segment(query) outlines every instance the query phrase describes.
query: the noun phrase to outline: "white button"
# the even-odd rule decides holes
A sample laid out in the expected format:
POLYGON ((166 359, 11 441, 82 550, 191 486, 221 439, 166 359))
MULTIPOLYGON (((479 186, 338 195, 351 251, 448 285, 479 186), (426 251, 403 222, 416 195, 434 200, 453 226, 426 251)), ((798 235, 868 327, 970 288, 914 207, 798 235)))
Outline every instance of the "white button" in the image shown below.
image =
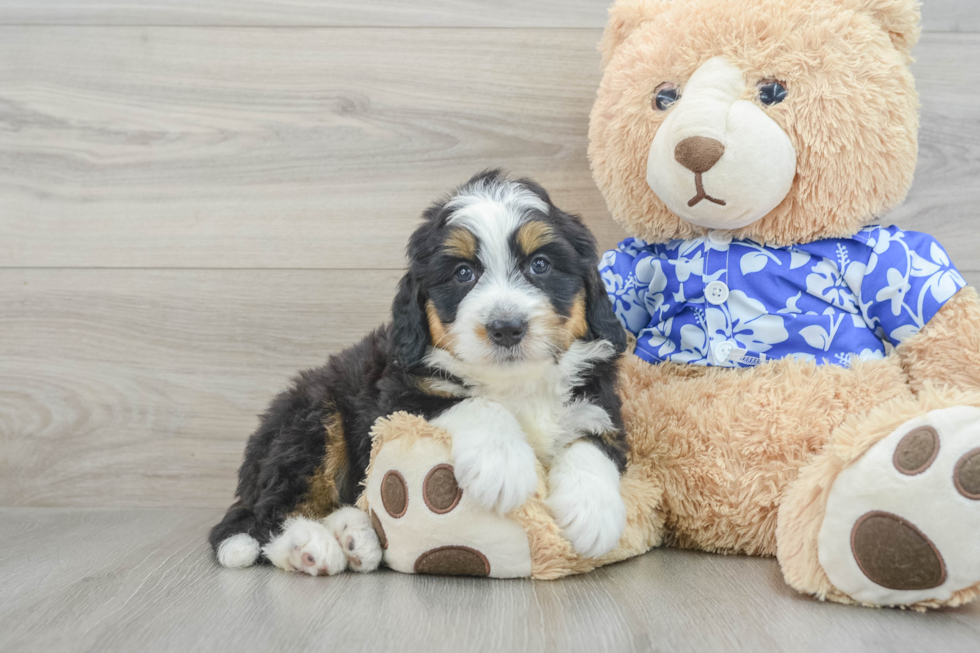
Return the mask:
POLYGON ((727 341, 723 341, 717 343, 714 347, 714 355, 717 364, 724 364, 728 359, 735 347, 734 343, 727 341))
POLYGON ((720 245, 726 245, 730 244, 732 240, 732 236, 728 233, 713 230, 709 231, 708 238, 714 243, 720 245))
POLYGON ((715 281, 708 284, 705 288, 705 296, 707 301, 714 305, 720 305, 728 300, 730 292, 728 286, 723 282, 719 281, 715 281))

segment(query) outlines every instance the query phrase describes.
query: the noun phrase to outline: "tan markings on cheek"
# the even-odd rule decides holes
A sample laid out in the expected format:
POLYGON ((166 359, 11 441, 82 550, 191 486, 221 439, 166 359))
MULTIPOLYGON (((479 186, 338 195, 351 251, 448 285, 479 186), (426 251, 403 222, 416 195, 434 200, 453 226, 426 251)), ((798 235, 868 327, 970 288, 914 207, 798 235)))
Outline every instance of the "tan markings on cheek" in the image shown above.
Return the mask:
POLYGON ((549 303, 547 309, 541 311, 530 320, 527 333, 526 340, 533 338, 538 339, 543 339, 561 350, 568 349, 564 341, 568 338, 565 334, 562 316, 557 313, 549 303))
POLYGON ((457 396, 447 390, 436 387, 437 380, 430 377, 418 377, 416 381, 416 385, 421 392, 428 395, 446 398, 451 398, 457 396))
POLYGON ((489 345, 492 344, 489 338, 487 330, 485 326, 481 324, 476 327, 474 331, 476 336, 478 340, 482 341, 489 345))
POLYGON ((564 321, 564 326, 567 337, 567 343, 566 347, 571 345, 575 341, 583 338, 588 331, 588 326, 586 318, 585 297, 584 289, 578 293, 574 299, 572 307, 569 315, 564 321))
POLYGON ((472 233, 465 229, 459 228, 455 228, 448 236, 444 244, 444 249, 449 255, 468 260, 475 260, 476 256, 476 240, 472 233))
POLYGON ((432 347, 444 349, 455 354, 454 348, 456 343, 454 338, 447 330, 444 324, 440 319, 433 302, 429 299, 426 304, 426 311, 429 327, 432 347))
POLYGON ((516 239, 518 244, 525 255, 532 253, 541 247, 553 241, 554 235, 551 226, 543 222, 537 221, 533 221, 524 224, 519 228, 516 239))

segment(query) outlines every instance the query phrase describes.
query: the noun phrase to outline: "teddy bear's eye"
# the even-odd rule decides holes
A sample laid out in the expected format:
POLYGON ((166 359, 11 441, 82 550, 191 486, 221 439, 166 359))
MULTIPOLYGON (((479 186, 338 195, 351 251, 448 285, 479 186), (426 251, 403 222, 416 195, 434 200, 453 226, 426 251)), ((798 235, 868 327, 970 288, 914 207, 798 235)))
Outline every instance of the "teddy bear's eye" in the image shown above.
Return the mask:
POLYGON ((758 96, 760 101, 763 105, 770 106, 782 102, 786 97, 788 92, 784 84, 778 81, 772 80, 762 80, 758 86, 758 96))
POLYGON ((661 111, 666 111, 679 99, 680 95, 679 89, 673 83, 665 82, 657 86, 654 92, 652 104, 654 109, 661 111))

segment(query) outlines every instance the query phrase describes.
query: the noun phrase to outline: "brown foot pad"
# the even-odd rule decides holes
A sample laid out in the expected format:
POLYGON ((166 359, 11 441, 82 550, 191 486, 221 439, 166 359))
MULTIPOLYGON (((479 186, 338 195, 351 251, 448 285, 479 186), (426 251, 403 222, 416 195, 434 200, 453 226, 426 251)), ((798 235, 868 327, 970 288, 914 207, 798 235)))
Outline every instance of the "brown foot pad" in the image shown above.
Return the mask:
POLYGON ((403 516, 407 510, 408 506, 408 490, 406 482, 402 474, 394 470, 390 470, 385 475, 382 481, 381 488, 381 498, 385 509, 392 518, 399 518, 403 516))
POLYGON ((457 483, 452 465, 447 464, 441 464, 432 468, 425 477, 423 484, 423 499, 428 508, 436 514, 444 514, 453 510, 458 504, 462 496, 462 490, 457 483))
POLYGON ((490 564, 486 557, 481 553, 472 548, 461 546, 445 546, 427 551, 419 556, 414 565, 415 573, 442 575, 454 575, 487 577, 490 573, 490 564))
POLYGON ((968 452, 961 457, 954 468, 954 483, 958 492, 965 497, 972 500, 980 500, 980 448, 976 448, 968 452))
POLYGON ((851 534, 851 548, 854 558, 861 570, 871 581, 889 589, 902 590, 919 590, 933 588, 943 584, 946 578, 946 568, 941 555, 929 538, 910 522, 894 514, 882 511, 873 511, 867 513, 857 520, 851 534))
POLYGON ((922 426, 906 434, 896 447, 893 459, 894 465, 899 472, 908 475, 917 475, 929 468, 935 460, 939 452, 939 436, 936 430, 930 426, 922 426))

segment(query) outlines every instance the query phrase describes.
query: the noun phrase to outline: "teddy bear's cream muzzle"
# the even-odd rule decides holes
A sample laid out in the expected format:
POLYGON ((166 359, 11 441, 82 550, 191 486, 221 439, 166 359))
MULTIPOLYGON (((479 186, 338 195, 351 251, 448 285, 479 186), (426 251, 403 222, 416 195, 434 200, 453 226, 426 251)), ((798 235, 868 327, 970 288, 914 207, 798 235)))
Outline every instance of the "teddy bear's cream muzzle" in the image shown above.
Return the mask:
POLYGON ((721 57, 715 57, 702 64, 693 74, 655 136, 650 148, 647 167, 647 182, 656 194, 676 215, 698 226, 716 229, 736 229, 750 225, 772 211, 789 194, 796 171, 796 152, 786 132, 755 103, 745 99, 746 81, 744 73, 721 57))

